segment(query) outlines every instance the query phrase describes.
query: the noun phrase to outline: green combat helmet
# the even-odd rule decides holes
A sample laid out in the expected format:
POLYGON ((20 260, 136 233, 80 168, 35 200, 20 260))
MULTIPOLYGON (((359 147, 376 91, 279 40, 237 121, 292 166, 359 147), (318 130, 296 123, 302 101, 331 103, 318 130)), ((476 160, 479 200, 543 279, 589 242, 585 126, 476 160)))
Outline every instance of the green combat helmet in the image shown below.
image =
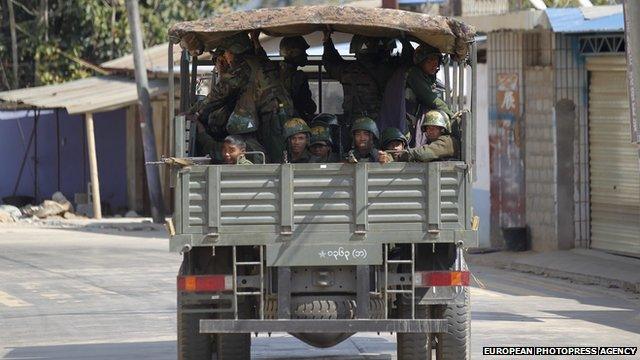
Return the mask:
POLYGON ((441 52, 436 48, 430 45, 426 44, 421 44, 415 51, 413 59, 414 64, 418 65, 422 63, 428 56, 434 54, 438 55, 440 63, 442 63, 443 59, 441 52))
POLYGON ((311 130, 304 120, 299 118, 292 118, 286 122, 285 122, 284 126, 283 135, 286 140, 293 135, 298 133, 302 133, 311 134, 311 130))
POLYGON ((236 55, 243 54, 253 49, 252 43, 248 36, 246 32, 243 32, 233 35, 222 40, 218 48, 223 50, 228 51, 236 55))
POLYGON ((292 36, 290 37, 284 37, 281 41, 279 45, 279 52, 281 56, 285 57, 294 57, 301 54, 311 47, 302 36, 292 36))
POLYGON ((424 132, 429 125, 438 126, 444 129, 443 134, 448 134, 451 130, 450 125, 449 118, 447 114, 441 111, 437 110, 432 110, 423 115, 423 121, 420 129, 424 132))
POLYGON ((324 127, 333 126, 338 126, 338 120, 336 116, 336 115, 328 113, 320 113, 320 114, 316 116, 312 119, 311 124, 312 127, 319 126, 326 126, 324 127))
POLYGON ((251 112, 246 110, 242 108, 236 108, 232 113, 229 118, 226 125, 226 129, 229 135, 235 135, 251 133, 257 131, 258 126, 254 116, 251 112))
POLYGON ((330 131, 326 126, 318 125, 311 128, 310 131, 311 134, 310 145, 313 145, 317 143, 324 142, 331 147, 333 144, 330 131))
POLYGON ((394 140, 396 140, 401 141, 406 149, 408 146, 408 140, 404 134, 398 129, 394 127, 389 127, 383 131, 381 138, 382 147, 384 147, 390 142, 394 140))
POLYGON ((364 130, 368 131, 373 134, 376 140, 379 139, 379 132, 375 121, 370 118, 366 117, 360 117, 355 120, 351 128, 352 135, 356 130, 364 130))

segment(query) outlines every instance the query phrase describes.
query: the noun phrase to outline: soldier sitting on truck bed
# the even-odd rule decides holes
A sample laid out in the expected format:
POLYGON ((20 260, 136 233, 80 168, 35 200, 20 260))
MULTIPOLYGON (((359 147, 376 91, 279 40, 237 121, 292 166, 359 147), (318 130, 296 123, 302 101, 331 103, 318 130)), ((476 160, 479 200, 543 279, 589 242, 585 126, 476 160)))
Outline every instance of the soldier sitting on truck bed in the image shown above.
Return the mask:
POLYGON ((297 118, 293 118, 284 123, 284 129, 283 136, 285 139, 287 145, 287 149, 283 153, 283 163, 303 163, 314 162, 314 158, 308 149, 309 141, 311 130, 303 119, 297 118))
POLYGON ((328 127, 321 125, 317 125, 311 128, 311 139, 309 148, 312 155, 313 153, 315 162, 325 163, 338 162, 338 156, 332 151, 333 143, 330 130, 328 127))
POLYGON ((377 141, 379 137, 379 132, 376 123, 371 118, 365 117, 360 117, 355 120, 352 126, 353 149, 348 152, 346 160, 351 163, 364 162, 378 162, 379 151, 375 146, 375 141, 377 141))
MULTIPOLYGON (((409 149, 398 157, 398 161, 428 162, 438 160, 443 160, 451 158, 458 158, 460 146, 457 139, 450 135, 450 125, 448 117, 443 111, 433 110, 426 113, 422 119, 422 130, 426 135, 428 143, 419 147, 409 149)), ((394 161, 393 157, 385 152, 379 151, 379 162, 383 164, 394 161)))
POLYGON ((390 151, 393 158, 397 161, 399 157, 408 147, 408 140, 406 136, 397 128, 393 127, 389 127, 383 131, 381 138, 381 146, 384 151, 390 151))
MULTIPOLYGON (((226 130, 229 135, 234 135, 243 140, 246 144, 246 151, 256 153, 252 155, 247 155, 252 162, 266 162, 265 156, 266 152, 265 148, 260 143, 257 138, 257 133, 258 126, 255 113, 251 111, 252 109, 250 106, 237 106, 236 108, 227 121, 226 130)), ((238 103, 238 105, 242 104, 242 96, 238 103)))
POLYGON ((222 156, 224 164, 235 165, 251 165, 254 164, 245 157, 246 148, 246 143, 241 137, 233 135, 229 135, 224 139, 222 147, 222 156))

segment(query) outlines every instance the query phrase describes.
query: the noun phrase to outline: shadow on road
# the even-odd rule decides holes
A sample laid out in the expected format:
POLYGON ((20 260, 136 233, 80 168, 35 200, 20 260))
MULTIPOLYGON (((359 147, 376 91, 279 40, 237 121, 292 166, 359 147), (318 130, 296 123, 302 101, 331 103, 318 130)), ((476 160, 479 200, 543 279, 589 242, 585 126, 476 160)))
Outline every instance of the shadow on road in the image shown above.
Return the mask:
MULTIPOLYGON (((176 360, 176 341, 158 341, 148 342, 142 341, 140 342, 79 344, 30 346, 7 348, 2 360, 23 360, 28 359, 51 360, 81 360, 90 359, 94 360, 131 359, 176 360)), ((379 337, 359 337, 358 343, 375 343, 375 346, 366 346, 368 352, 353 356, 353 349, 350 345, 348 340, 332 349, 316 349, 303 344, 291 337, 280 337, 274 338, 261 337, 252 339, 252 359, 269 360, 291 360, 295 359, 306 360, 391 360, 393 355, 381 354, 378 350, 389 352, 395 352, 395 344, 379 337), (376 347, 373 353, 371 347, 376 347), (339 355, 344 353, 352 355, 339 355)))
POLYGON ((12 348, 4 355, 3 359, 19 360, 30 359, 53 360, 78 360, 90 359, 94 360, 129 359, 133 359, 176 360, 176 352, 175 341, 158 341, 156 342, 107 343, 39 346, 23 347, 12 348))

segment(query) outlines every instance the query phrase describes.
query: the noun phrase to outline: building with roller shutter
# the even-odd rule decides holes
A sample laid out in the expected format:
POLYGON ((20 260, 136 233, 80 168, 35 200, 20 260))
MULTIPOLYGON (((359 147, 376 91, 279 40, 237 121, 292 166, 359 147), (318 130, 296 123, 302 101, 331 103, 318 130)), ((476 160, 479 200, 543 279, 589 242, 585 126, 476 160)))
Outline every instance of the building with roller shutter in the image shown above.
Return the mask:
POLYGON ((464 21, 487 33, 487 44, 491 177, 491 230, 492 246, 504 245, 504 230, 526 229, 533 250, 541 251, 576 248, 589 248, 640 257, 640 174, 637 144, 631 143, 631 125, 627 89, 623 15, 621 6, 598 6, 587 8, 570 8, 521 11, 498 16, 464 17, 464 21))

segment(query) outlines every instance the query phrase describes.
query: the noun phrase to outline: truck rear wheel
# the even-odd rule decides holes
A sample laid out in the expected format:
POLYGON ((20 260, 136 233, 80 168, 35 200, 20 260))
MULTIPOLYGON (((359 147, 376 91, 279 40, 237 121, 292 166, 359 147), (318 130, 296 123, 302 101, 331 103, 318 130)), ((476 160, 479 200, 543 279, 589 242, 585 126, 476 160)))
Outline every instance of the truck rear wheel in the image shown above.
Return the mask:
POLYGON ((443 318, 447 319, 449 331, 446 333, 438 335, 438 339, 441 343, 440 347, 443 355, 442 360, 466 360, 470 359, 471 319, 470 292, 468 287, 464 287, 464 303, 460 304, 452 304, 443 309, 443 318))
POLYGON ((198 314, 184 314, 180 312, 178 315, 178 358, 182 360, 211 359, 213 352, 213 340, 212 336, 205 334, 200 334, 199 329, 199 321, 202 316, 198 314))
POLYGON ((220 334, 216 335, 216 348, 217 360, 250 360, 251 339, 249 333, 238 333, 236 334, 220 334))
MULTIPOLYGON (((397 333, 397 360, 430 360, 432 351, 430 337, 429 333, 397 333)), ((399 317, 407 319, 411 318, 411 307, 410 300, 403 296, 398 299, 399 317)), ((427 307, 416 305, 415 312, 415 319, 423 319, 427 318, 427 307)))

